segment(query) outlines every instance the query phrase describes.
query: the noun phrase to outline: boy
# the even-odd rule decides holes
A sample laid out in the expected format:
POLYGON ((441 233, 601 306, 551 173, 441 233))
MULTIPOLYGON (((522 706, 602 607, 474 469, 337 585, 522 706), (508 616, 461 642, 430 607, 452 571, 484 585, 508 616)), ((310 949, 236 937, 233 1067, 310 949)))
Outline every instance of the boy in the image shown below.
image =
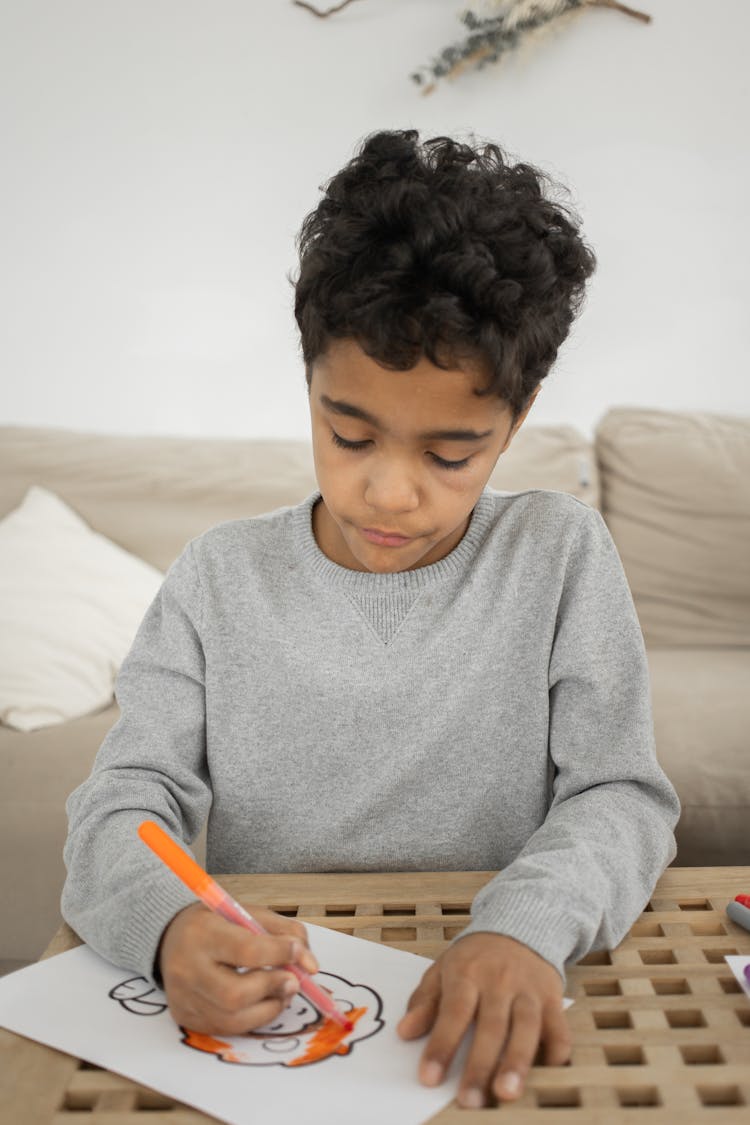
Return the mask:
POLYGON ((539 1045, 552 1065, 568 1061, 569 1037, 561 1006, 565 964, 622 939, 673 855, 678 800, 655 759, 647 664, 639 625, 617 552, 599 513, 567 494, 542 490, 497 494, 484 486, 526 416, 580 305, 595 262, 572 213, 541 194, 542 173, 525 164, 511 165, 494 144, 479 149, 407 130, 374 134, 327 186, 324 197, 302 225, 295 309, 306 367, 318 492, 294 508, 221 525, 186 546, 149 610, 117 680, 122 717, 104 741, 91 776, 70 798, 63 915, 91 946, 114 962, 162 981, 176 1022, 212 1034, 239 1034, 274 1019, 298 984, 281 966, 292 960, 315 972, 302 925, 252 905, 271 936, 258 938, 207 911, 141 846, 135 828, 149 816, 183 842, 193 841, 207 815, 209 871, 500 870, 472 904, 472 922, 426 973, 398 1027, 404 1039, 428 1034, 418 1077, 427 1084, 439 1083, 466 1029, 476 1029, 461 1080, 460 1105, 517 1097, 539 1045))

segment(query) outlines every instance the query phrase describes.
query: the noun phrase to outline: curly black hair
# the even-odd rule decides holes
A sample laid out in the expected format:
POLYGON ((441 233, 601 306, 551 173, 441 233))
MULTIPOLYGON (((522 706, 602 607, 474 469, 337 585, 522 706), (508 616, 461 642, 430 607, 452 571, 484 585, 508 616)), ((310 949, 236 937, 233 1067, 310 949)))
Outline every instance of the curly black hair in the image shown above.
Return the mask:
POLYGON ((441 135, 420 143, 417 129, 374 132, 364 139, 357 154, 321 188, 325 196, 304 219, 297 238, 299 273, 295 286, 295 312, 309 387, 314 361, 325 352, 331 338, 353 337, 365 352, 385 368, 407 371, 423 357, 444 370, 461 364, 461 360, 479 361, 488 378, 480 393, 499 395, 510 406, 515 421, 550 368, 582 303, 586 281, 596 267, 596 257, 579 235, 581 221, 572 209, 543 196, 543 185, 558 187, 547 174, 526 163, 512 164, 498 144, 469 145, 441 135))

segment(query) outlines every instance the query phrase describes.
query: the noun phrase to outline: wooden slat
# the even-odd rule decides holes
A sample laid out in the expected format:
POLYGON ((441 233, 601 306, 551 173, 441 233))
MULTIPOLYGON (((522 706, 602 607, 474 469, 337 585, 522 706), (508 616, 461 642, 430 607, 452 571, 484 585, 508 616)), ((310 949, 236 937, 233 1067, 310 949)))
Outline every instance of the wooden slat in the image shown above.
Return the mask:
MULTIPOLYGON (((675 868, 663 874, 645 911, 616 950, 596 953, 569 971, 566 993, 576 1001, 567 1014, 573 1037, 572 1065, 563 1068, 533 1067, 523 1096, 513 1106, 467 1111, 450 1104, 432 1120, 437 1125, 493 1124, 552 1125, 738 1125, 750 1122, 750 1005, 722 959, 731 949, 750 955, 750 935, 728 920, 724 908, 739 890, 750 888, 750 868, 695 869, 675 868)), ((494 873, 410 873, 397 874, 228 876, 219 880, 236 898, 288 911, 302 920, 436 958, 447 948, 449 936, 467 924, 472 897, 494 873)), ((80 1067, 77 1060, 0 1030, 0 1120, 25 1125, 197 1125, 210 1119, 116 1075, 80 1067)), ((50 944, 45 957, 80 944, 75 934, 63 925, 50 944)))
POLYGON ((355 935, 369 940, 380 941, 382 936, 383 910, 382 904, 378 907, 374 904, 356 904, 355 909, 355 917, 354 921, 355 927, 355 935))
POLYGON ((42 1125, 50 1120, 62 1098, 68 1083, 77 1069, 78 1061, 68 1055, 0 1028, 0 1123, 11 1125, 42 1125))

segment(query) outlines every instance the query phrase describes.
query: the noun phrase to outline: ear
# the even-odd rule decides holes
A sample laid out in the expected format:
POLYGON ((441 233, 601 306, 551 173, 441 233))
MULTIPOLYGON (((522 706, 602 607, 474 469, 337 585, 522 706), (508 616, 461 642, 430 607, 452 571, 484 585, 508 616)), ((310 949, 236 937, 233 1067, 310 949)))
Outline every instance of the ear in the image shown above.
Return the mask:
POLYGON ((513 438, 520 428, 528 414, 541 389, 541 383, 533 392, 526 406, 512 427, 501 450, 501 454, 505 452, 511 443, 513 438))

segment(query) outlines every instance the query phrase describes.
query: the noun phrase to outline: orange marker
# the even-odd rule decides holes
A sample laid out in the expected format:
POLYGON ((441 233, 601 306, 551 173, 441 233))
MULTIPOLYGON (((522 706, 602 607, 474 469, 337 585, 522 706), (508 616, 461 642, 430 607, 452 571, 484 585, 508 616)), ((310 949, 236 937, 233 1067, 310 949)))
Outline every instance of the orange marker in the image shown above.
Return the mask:
MULTIPOLYGON (((244 927, 256 935, 269 933, 257 921, 226 892, 181 848, 155 822, 146 820, 138 828, 138 835, 185 885, 210 909, 230 921, 244 927)), ((347 1031, 353 1030, 354 1024, 339 1011, 328 992, 319 987, 306 972, 292 963, 284 967, 296 976, 300 983, 300 992, 325 1016, 335 1021, 347 1031)))

